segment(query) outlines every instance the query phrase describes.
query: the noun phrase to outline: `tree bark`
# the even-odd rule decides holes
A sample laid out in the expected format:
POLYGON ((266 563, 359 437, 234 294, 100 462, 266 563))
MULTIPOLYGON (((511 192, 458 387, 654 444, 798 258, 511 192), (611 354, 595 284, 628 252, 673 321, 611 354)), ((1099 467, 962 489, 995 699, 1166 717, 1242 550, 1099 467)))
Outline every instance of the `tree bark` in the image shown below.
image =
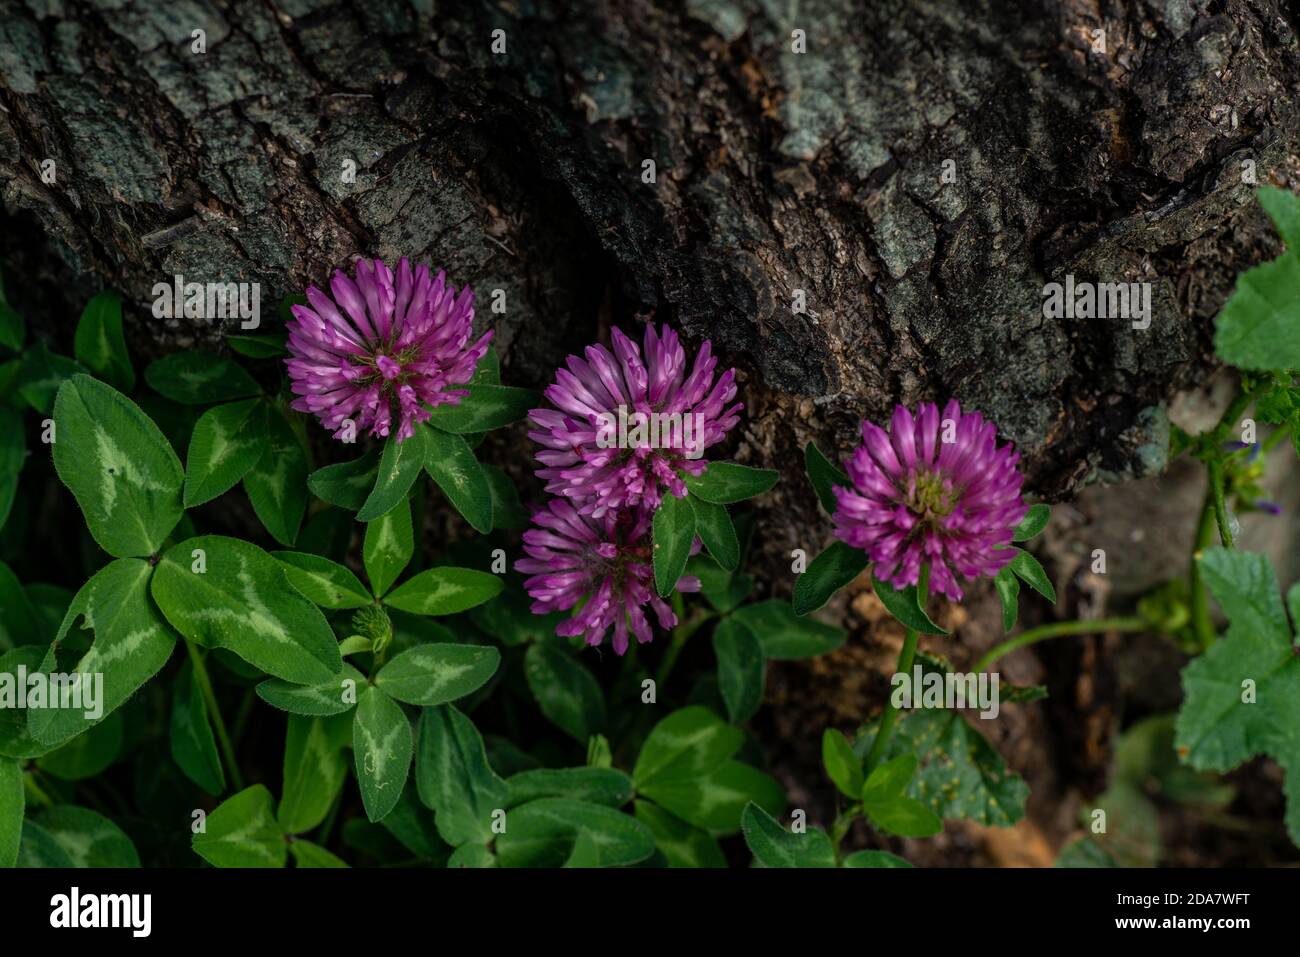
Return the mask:
POLYGON ((894 402, 954 396, 987 412, 1023 451, 1034 489, 1058 497, 1098 474, 1148 474, 1163 465, 1160 403, 1204 369, 1214 314, 1241 268, 1267 255, 1273 242, 1242 175, 1251 160, 1259 181, 1287 182, 1297 173, 1298 6, 1273 0, 1000 3, 962 0, 764 2, 607 0, 573 5, 275 2, 4 2, 0 61, 6 253, 14 295, 48 317, 47 331, 66 340, 81 297, 107 283, 124 291, 132 341, 155 351, 221 333, 151 318, 151 286, 181 272, 189 279, 257 280, 272 303, 359 254, 427 258, 479 292, 482 319, 496 326, 512 377, 540 385, 561 358, 607 325, 651 312, 714 344, 747 372, 748 441, 758 459, 786 462, 809 437, 845 447, 862 416, 883 417, 894 402), (1071 272, 1081 280, 1153 282, 1153 321, 1145 331, 1120 320, 1051 320, 1042 315, 1042 286, 1071 272), (57 182, 42 183, 39 164, 55 159, 57 182), (493 289, 504 291, 505 314, 487 311, 493 289), (193 30, 205 30, 206 53, 193 52, 193 30), (356 183, 344 182, 344 160, 356 162, 356 183))

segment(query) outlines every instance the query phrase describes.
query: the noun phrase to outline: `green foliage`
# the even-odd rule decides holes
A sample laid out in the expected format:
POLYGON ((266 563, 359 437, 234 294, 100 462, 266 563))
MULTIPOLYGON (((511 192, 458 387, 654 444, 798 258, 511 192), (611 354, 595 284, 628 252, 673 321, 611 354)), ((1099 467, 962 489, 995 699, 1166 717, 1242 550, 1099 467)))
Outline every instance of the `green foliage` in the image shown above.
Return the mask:
POLYGON ((1300 198, 1289 192, 1271 187, 1259 189, 1259 200, 1272 219, 1287 248, 1277 259, 1250 269, 1238 277, 1236 289, 1218 316, 1214 348, 1221 359, 1243 370, 1300 369, 1300 228, 1300 198))
POLYGON ((52 453, 59 477, 75 497, 93 537, 104 550, 116 557, 141 557, 155 554, 182 515, 181 489, 185 478, 180 463, 160 431, 140 409, 116 390, 85 375, 75 375, 60 388, 54 404, 55 440, 52 453))
MULTIPOLYGON (((1296 653, 1297 639, 1284 609, 1274 571, 1264 556, 1217 548, 1205 551, 1199 561, 1202 576, 1230 622, 1226 634, 1183 670, 1184 701, 1176 724, 1176 746, 1179 754, 1195 769, 1227 772, 1255 755, 1266 754, 1275 759, 1285 772, 1287 801, 1286 823, 1293 840, 1300 844, 1300 784, 1300 747, 1294 731, 1300 727, 1300 658, 1296 653)), ((1300 585, 1293 585, 1286 598, 1293 618, 1300 621, 1300 585)))
POLYGON ((696 531, 695 512, 687 498, 677 498, 668 493, 654 513, 652 533, 653 549, 653 567, 656 590, 660 596, 667 596, 672 592, 684 572, 696 531))

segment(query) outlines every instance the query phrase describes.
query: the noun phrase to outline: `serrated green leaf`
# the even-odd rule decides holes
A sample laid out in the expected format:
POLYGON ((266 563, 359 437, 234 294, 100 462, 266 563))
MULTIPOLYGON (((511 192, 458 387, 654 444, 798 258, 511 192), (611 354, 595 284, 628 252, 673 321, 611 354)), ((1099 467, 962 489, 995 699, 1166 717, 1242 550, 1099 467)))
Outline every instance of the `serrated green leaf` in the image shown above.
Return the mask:
POLYGON ((487 535, 493 528, 493 501, 491 487, 472 450, 463 437, 433 428, 428 429, 426 470, 456 509, 476 531, 487 535))
POLYGON ((740 545, 735 528, 725 506, 710 503, 689 495, 687 499, 693 511, 695 520, 695 530, 710 554, 721 567, 729 571, 735 571, 740 561, 740 545))
POLYGON ((467 568, 451 567, 435 567, 424 571, 408 579, 383 598, 384 604, 412 614, 430 616, 452 615, 467 610, 494 597, 502 590, 503 582, 499 576, 467 568))
POLYGON ((308 478, 308 486, 312 493, 324 502, 354 511, 359 510, 366 501, 376 483, 380 458, 379 450, 371 450, 355 460, 329 465, 315 471, 308 478))
POLYGON ((142 557, 154 554, 181 518, 184 475, 178 459, 158 428, 132 403, 114 389, 88 376, 76 375, 63 385, 54 404, 56 439, 53 446, 54 463, 61 480, 71 490, 97 543, 114 557, 142 557))
POLYGON ((829 778, 844 795, 854 800, 858 800, 862 792, 863 784, 863 774, 862 761, 854 752, 848 741, 842 733, 832 728, 826 728, 823 734, 822 743, 822 754, 823 764, 829 778))
POLYGON ((890 614, 905 626, 924 634, 945 635, 949 633, 933 622, 925 611, 919 607, 917 588, 914 584, 898 590, 888 582, 880 580, 873 574, 872 579, 875 592, 890 614))
POLYGON ((169 623, 185 637, 206 647, 227 649, 268 674, 298 684, 322 683, 341 672, 342 662, 336 639, 320 611, 291 586, 281 565, 267 553, 248 542, 222 536, 201 536, 180 543, 166 552, 154 571, 151 587, 152 596, 169 623))
POLYGON ((334 609, 350 609, 363 607, 371 603, 372 598, 363 585, 349 569, 326 558, 301 552, 282 551, 270 553, 281 565, 290 584, 304 596, 319 606, 334 609))
POLYGON ((612 807, 619 807, 631 800, 634 790, 631 778, 621 771, 612 768, 576 767, 557 769, 544 768, 519 772, 506 779, 509 789, 507 808, 512 808, 536 799, 546 797, 559 797, 612 807))
POLYGON ((353 745, 356 773, 367 815, 372 822, 380 821, 390 812, 400 797, 408 775, 413 755, 413 737, 410 723, 400 706, 380 688, 366 686, 359 699, 353 725, 353 745))
POLYGON ((431 411, 430 425, 445 432, 462 435, 483 432, 502 427, 525 418, 530 410, 539 404, 540 396, 532 390, 484 383, 468 385, 469 395, 456 404, 445 404, 434 407, 431 411))
POLYGON ((315 684, 306 685, 291 683, 274 677, 256 685, 256 694, 270 705, 291 714, 322 717, 341 714, 352 709, 355 705, 363 687, 367 684, 365 677, 350 664, 344 661, 340 674, 315 684))
POLYGON ((42 810, 33 816, 32 822, 40 827, 67 856, 74 868, 138 868, 141 864, 133 841, 113 822, 92 810, 68 805, 59 805, 42 810))
POLYGON ((687 779, 664 780, 660 778, 645 786, 638 786, 638 792, 687 822, 716 835, 730 834, 740 829, 742 810, 751 800, 774 814, 783 812, 785 805, 784 790, 771 776, 751 766, 729 759, 705 775, 687 779))
POLYGON ((500 654, 494 646, 440 643, 413 647, 402 652, 385 664, 374 678, 375 685, 397 701, 419 706, 433 706, 459 700, 479 689, 494 675, 500 663, 500 654))
POLYGON ((726 868, 727 862, 718 842, 712 835, 681 820, 649 801, 637 800, 634 806, 635 817, 648 827, 654 836, 657 848, 667 860, 670 867, 683 868, 726 868))
POLYGON ((606 716, 604 696, 599 685, 587 670, 554 641, 544 640, 530 646, 525 657, 525 673, 528 684, 542 712, 551 722, 580 743, 604 729, 606 716))
MULTIPOLYGON (((58 750, 58 744, 44 744, 33 737, 28 726, 28 712, 26 708, 6 707, 0 709, 0 757, 23 759, 38 757, 58 750)), ((20 666, 29 675, 39 671, 45 652, 40 646, 26 645, 9 651, 0 656, 0 674, 11 676, 12 687, 17 687, 20 666)))
POLYGON ((472 722, 452 705, 423 709, 420 721, 419 748, 416 763, 416 777, 421 801, 434 811, 437 829, 442 839, 455 848, 470 842, 485 845, 497 839, 492 827, 494 811, 505 809, 509 790, 505 781, 498 777, 488 764, 482 739, 472 722))
POLYGON ((192 847, 196 853, 216 867, 282 868, 287 861, 287 842, 276 820, 272 795, 263 784, 249 787, 228 799, 207 815, 204 830, 192 836, 192 847))
POLYGON ((433 813, 420 802, 415 781, 409 777, 398 802, 381 823, 382 827, 394 837, 419 860, 431 862, 436 865, 446 865, 453 850, 437 835, 433 813))
POLYGON ((400 503, 406 499, 425 462, 426 454, 426 436, 430 433, 426 427, 417 426, 411 436, 401 443, 391 436, 384 445, 377 472, 375 486, 363 503, 357 515, 357 521, 370 522, 390 512, 400 503))
POLYGON ((490 345, 484 356, 478 362, 473 375, 470 381, 472 385, 482 384, 495 385, 500 384, 500 358, 495 345, 490 345))
POLYGON ((653 568, 657 593, 662 597, 670 595, 684 572, 696 532, 694 511, 686 498, 680 499, 666 493, 654 514, 652 522, 653 568))
POLYGON ((746 843, 758 863, 763 867, 786 868, 833 868, 835 864, 833 845, 825 832, 817 828, 810 829, 801 834, 791 833, 761 807, 752 802, 743 809, 742 828, 746 843))
POLYGON ((780 477, 780 473, 774 470, 756 469, 725 461, 709 463, 701 476, 683 475, 690 494, 705 501, 720 505, 732 504, 750 499, 762 494, 774 487, 780 477))
POLYGON ((994 579, 994 584, 1001 603, 1003 627, 1004 631, 1009 633, 1015 626, 1018 615, 1018 604, 1020 588, 1018 580, 1009 565, 1002 568, 994 579))
POLYGON ((497 866, 496 856, 485 846, 481 844, 467 843, 456 849, 448 859, 446 866, 451 869, 464 869, 468 868, 477 869, 492 868, 497 866))
POLYGON ((124 731, 123 711, 118 710, 61 746, 40 757, 37 761, 37 766, 42 772, 65 781, 79 781, 94 777, 102 773, 116 761, 122 750, 124 731))
POLYGON ((152 362, 145 370, 145 379, 149 386, 164 397, 183 404, 200 405, 231 401, 257 395, 261 391, 255 380, 240 366, 231 359, 200 350, 192 350, 169 354, 152 362))
POLYGON ((124 338, 120 297, 115 291, 106 290, 93 297, 84 309, 74 335, 74 354, 77 360, 96 376, 123 392, 130 392, 135 386, 135 375, 124 338))
POLYGON ((686 575, 698 577, 702 585, 700 591, 716 611, 723 613, 731 612, 743 602, 752 589, 753 581, 749 576, 738 573, 730 573, 723 569, 711 558, 705 555, 697 554, 688 559, 686 575))
POLYGON ((363 559, 369 581, 375 595, 382 597, 389 587, 410 561, 414 553, 414 536, 410 503, 407 499, 401 499, 393 506, 392 510, 367 524, 363 546, 363 559))
POLYGON ((479 463, 489 486, 492 503, 493 527, 497 529, 518 529, 526 527, 530 520, 529 514, 523 505, 517 488, 511 479, 499 468, 488 463, 479 463))
POLYGON ((1289 253, 1300 253, 1300 198, 1290 191, 1270 186, 1263 186, 1257 192, 1257 199, 1272 220, 1289 253))
MULTIPOLYGON (((120 558, 101 569, 77 592, 40 667, 43 673, 103 675, 97 717, 87 717, 85 708, 55 708, 29 711, 27 728, 35 739, 45 744, 58 744, 80 733, 113 712, 164 666, 175 646, 176 636, 149 599, 150 566, 145 560, 120 558), (93 644, 73 663, 59 656, 75 622, 84 618, 82 628, 94 631, 93 644)), ((72 640, 80 646, 83 636, 75 635, 72 640)))
POLYGON ((187 453, 184 501, 185 508, 194 507, 216 498, 237 484, 258 462, 266 451, 270 438, 265 405, 259 398, 215 406, 207 411, 196 422, 187 453))
POLYGON ((821 505, 827 513, 832 514, 836 511, 838 503, 833 491, 834 486, 852 487, 848 475, 828 459, 811 440, 805 448, 805 466, 807 474, 821 505))
POLYGON ((71 869, 75 866, 73 860, 57 841, 33 820, 29 819, 24 823, 18 858, 17 867, 25 869, 71 869))
POLYGON ((86 371, 80 364, 65 356, 54 353, 44 343, 38 341, 22 355, 17 373, 16 388, 21 399, 43 415, 48 416, 54 408, 57 394, 65 382, 79 375, 85 375, 86 371))
MULTIPOLYGON (((948 711, 923 709, 907 712, 898 723, 886 750, 886 760, 901 754, 913 754, 919 756, 920 764, 905 792, 907 796, 920 800, 943 819, 968 819, 985 826, 1009 827, 1022 818, 1029 788, 1019 776, 1007 769, 1002 759, 980 732, 960 716, 948 711)), ((865 734, 855 742, 855 751, 863 756, 869 748, 874 735, 865 734)))
POLYGON ((860 798, 865 806, 891 802, 902 794, 917 770, 918 762, 916 755, 908 753, 898 755, 876 766, 866 780, 860 790, 860 798))
POLYGON ((575 842, 584 835, 590 843, 591 866, 610 867, 634 864, 650 856, 654 850, 654 837, 648 828, 631 816, 610 808, 563 798, 541 798, 508 811, 506 830, 496 840, 498 862, 505 867, 551 867, 563 865, 572 855, 575 842))
POLYGON ((857 578, 869 563, 867 554, 840 541, 835 541, 817 556, 796 580, 792 602, 795 614, 802 616, 820 608, 839 590, 857 578))
POLYGON ((646 787, 655 783, 688 780, 716 769, 739 749, 744 738, 739 730, 726 724, 712 712, 702 706, 692 706, 673 712, 657 723, 645 740, 633 771, 633 778, 639 791, 644 793, 646 787))
POLYGON ((1041 503, 1030 506, 1026 514, 1013 532, 1013 542, 1021 542, 1031 539, 1039 534, 1046 526, 1050 518, 1050 506, 1041 503))
POLYGON ((565 617, 565 613, 534 614, 531 609, 532 599, 517 586, 511 586, 507 579, 506 586, 497 597, 470 610, 469 617, 483 633, 492 636, 505 645, 516 646, 543 640, 555 635, 557 626, 565 617))
MULTIPOLYGON (((1300 727, 1300 656, 1280 598, 1275 572, 1265 556, 1216 547, 1205 551, 1199 561, 1202 577, 1229 620, 1226 634, 1182 670, 1184 701, 1177 717, 1175 740, 1178 755, 1195 769, 1226 772, 1258 754, 1268 754, 1283 768, 1288 799, 1285 821, 1293 842, 1300 843, 1300 745, 1294 730, 1300 727)), ((1300 612, 1300 585, 1295 585, 1288 595, 1293 611, 1300 612)))
POLYGON ((791 604, 775 599, 738 607, 731 615, 749 628, 759 640, 765 657, 772 660, 794 660, 828 653, 838 648, 844 643, 846 636, 844 630, 810 619, 796 617, 791 604))
POLYGON ((1272 369, 1300 367, 1300 337, 1294 333, 1300 326, 1300 256, 1295 249, 1290 249, 1277 259, 1252 268, 1239 275, 1235 289, 1216 320, 1215 349, 1220 359, 1241 369, 1267 371, 1272 369))
POLYGON ((924 802, 899 795, 888 801, 873 803, 864 807, 864 811, 873 825, 879 829, 896 836, 917 838, 931 836, 942 831, 942 820, 924 802))
POLYGON ((306 509, 308 464, 306 454, 288 422, 278 410, 269 409, 267 413, 268 443, 260 459, 244 476, 244 488, 259 520, 276 541, 285 546, 292 546, 296 540, 306 509))
POLYGON ((718 665, 718 678, 719 688, 731 722, 740 724, 752 717, 762 703, 764 693, 766 662, 761 643, 743 622, 733 616, 721 620, 715 628, 712 641, 718 665))
POLYGON ((1008 566, 1014 574, 1041 595, 1054 603, 1056 602, 1056 593, 1053 585, 1045 570, 1035 557, 1030 553, 1020 549, 1015 549, 1016 554, 1008 566))
POLYGON ((287 724, 283 763, 283 784, 277 818, 285 834, 302 834, 313 830, 323 822, 346 781, 348 763, 344 751, 352 744, 353 720, 352 715, 316 716, 290 715, 287 724))
POLYGON ((169 736, 171 754, 177 765, 191 781, 210 794, 217 795, 225 790, 225 776, 210 723, 207 706, 199 687, 194 680, 191 664, 187 660, 182 667, 173 689, 169 736))

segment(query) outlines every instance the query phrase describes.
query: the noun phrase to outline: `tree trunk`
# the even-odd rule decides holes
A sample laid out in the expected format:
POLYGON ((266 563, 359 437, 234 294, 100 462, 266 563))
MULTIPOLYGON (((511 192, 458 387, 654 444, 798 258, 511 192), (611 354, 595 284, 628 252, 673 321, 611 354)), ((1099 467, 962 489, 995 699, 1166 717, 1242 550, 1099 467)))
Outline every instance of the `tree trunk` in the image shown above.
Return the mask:
MULTIPOLYGON (((274 304, 362 254, 427 260, 477 291, 480 323, 495 327, 508 382, 541 387, 564 357, 607 331, 651 314, 713 344, 741 372, 747 414, 736 457, 784 471, 759 517, 758 570, 777 594, 789 593, 789 549, 819 550, 829 531, 798 466, 807 440, 841 456, 855 443, 861 418, 884 419, 894 403, 954 397, 987 413, 1021 450, 1032 494, 1060 500, 1093 480, 1151 476, 1167 464, 1167 400, 1202 379, 1211 364, 1212 320, 1242 269, 1276 253, 1274 235, 1253 201, 1254 183, 1293 183, 1300 172, 1300 4, 1292 0, 808 0, 604 0, 454 4, 297 0, 0 2, 0 190, 7 293, 37 332, 67 354, 81 304, 105 285, 123 291, 130 347, 145 358, 224 335, 211 325, 152 317, 153 285, 173 279, 261 282, 265 328, 277 322, 274 304), (1081 282, 1150 282, 1151 322, 1045 316, 1044 287, 1069 275, 1081 282)), ((768 688, 778 749, 807 724, 852 726, 875 708, 893 652, 852 643, 836 661, 859 666, 853 683, 829 666, 833 687, 852 700, 828 720, 827 665, 778 670, 768 688)), ((1038 827, 1070 828, 1041 718, 1007 756, 1021 769, 1037 768, 1038 827)), ((819 774, 815 743, 783 759, 797 801, 819 774)), ((889 638, 870 605, 839 599, 847 620, 889 638)), ((968 614, 997 622, 997 610, 981 591, 968 614)), ((510 455, 527 468, 523 436, 510 455)))

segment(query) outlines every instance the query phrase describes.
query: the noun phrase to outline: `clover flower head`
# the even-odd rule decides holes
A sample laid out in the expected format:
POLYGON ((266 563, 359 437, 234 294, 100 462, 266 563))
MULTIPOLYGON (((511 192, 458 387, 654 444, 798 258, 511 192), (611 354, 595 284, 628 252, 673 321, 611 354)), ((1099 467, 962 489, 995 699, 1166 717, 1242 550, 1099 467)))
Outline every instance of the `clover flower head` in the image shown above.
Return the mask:
POLYGON ((287 367, 294 395, 293 409, 316 415, 339 438, 345 438, 350 420, 356 434, 368 429, 372 436, 388 437, 397 418, 396 441, 401 442, 413 434, 415 424, 430 418, 429 406, 458 403, 469 391, 455 387, 467 384, 488 347, 491 331, 472 343, 473 295, 467 286, 458 294, 441 272, 432 278, 427 265, 413 266, 403 257, 395 275, 382 260, 357 260, 354 280, 338 269, 330 282, 330 295, 312 285, 306 291, 307 305, 293 305, 289 329, 287 367))
MULTIPOLYGON (((630 632, 642 643, 652 640, 652 630, 644 609, 648 605, 662 629, 671 629, 678 622, 671 608, 654 590, 650 533, 652 514, 646 509, 607 511, 599 519, 583 514, 568 499, 555 498, 533 516, 533 526, 522 535, 526 557, 517 561, 516 568, 529 576, 524 586, 534 601, 532 609, 537 615, 576 609, 571 617, 557 625, 558 636, 583 636, 588 645, 599 646, 612 626, 614 649, 621 657, 627 650, 630 632)), ((695 576, 682 576, 674 586, 681 592, 699 591, 701 582, 695 576)))
POLYGON ((905 407, 897 406, 888 432, 868 421, 862 424, 863 442, 846 462, 852 488, 836 487, 835 535, 845 543, 868 552, 878 578, 900 588, 917 584, 922 563, 928 565, 930 588, 956 601, 964 596, 956 576, 968 579, 996 575, 1014 557, 1014 550, 1000 547, 1011 543, 1014 529, 1028 511, 1021 497, 1023 478, 1018 468, 1019 456, 1011 445, 997 446, 995 427, 978 413, 963 413, 957 401, 950 401, 941 414, 935 404, 923 403, 915 416, 905 407))
POLYGON ((657 507, 665 490, 679 497, 687 493, 680 472, 698 476, 705 470, 704 450, 721 441, 737 423, 743 404, 733 402, 737 393, 734 368, 714 378, 717 361, 705 340, 691 365, 675 331, 664 325, 658 332, 651 324, 645 330, 643 348, 616 328, 612 333, 612 351, 599 343, 589 346, 582 357, 570 356, 544 395, 552 406, 533 410, 529 416, 535 428, 529 436, 540 445, 538 476, 547 481, 547 492, 569 498, 581 513, 599 518, 612 509, 657 507))

